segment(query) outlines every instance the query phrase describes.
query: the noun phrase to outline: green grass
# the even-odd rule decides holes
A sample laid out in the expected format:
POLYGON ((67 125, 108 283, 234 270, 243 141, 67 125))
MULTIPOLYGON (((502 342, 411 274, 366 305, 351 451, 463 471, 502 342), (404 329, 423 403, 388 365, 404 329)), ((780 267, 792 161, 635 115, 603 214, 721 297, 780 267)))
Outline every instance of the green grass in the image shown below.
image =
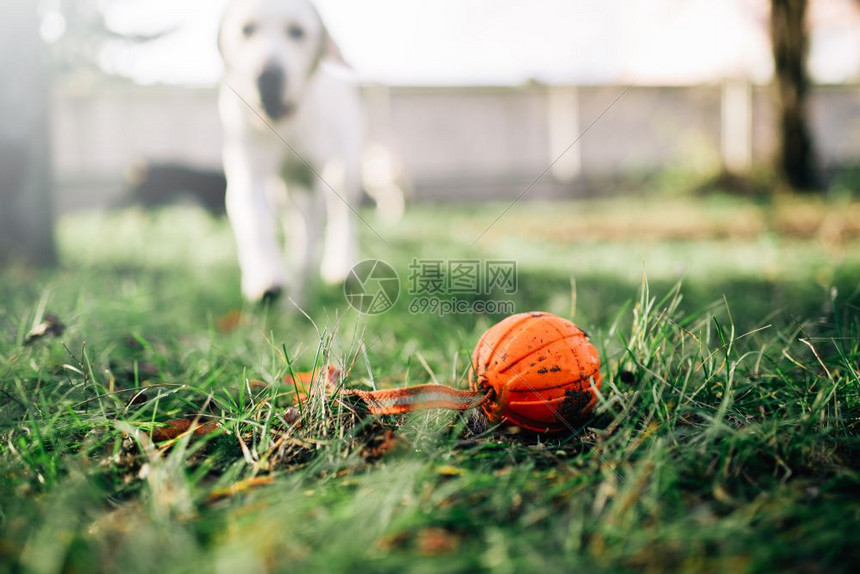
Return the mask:
POLYGON ((515 259, 520 291, 511 297, 518 311, 541 309, 570 317, 575 293, 575 318, 601 352, 604 383, 595 417, 575 433, 550 439, 487 428, 477 415, 430 412, 376 418, 315 391, 296 417, 290 387, 277 384, 285 375, 331 362, 349 371, 347 386, 399 386, 429 381, 466 386, 469 356, 479 334, 502 316, 410 314, 405 284, 398 305, 383 316, 363 317, 348 309, 338 289, 319 288, 303 308, 307 313, 242 304, 232 241, 227 225, 189 209, 68 217, 59 227, 63 266, 50 272, 11 267, 0 274, 0 570, 44 572, 328 571, 503 572, 670 570, 701 571, 850 571, 860 558, 858 539, 860 476, 860 242, 853 218, 858 204, 784 200, 771 205, 716 198, 658 203, 641 199, 517 206, 475 245, 468 247, 505 206, 495 205, 419 207, 396 226, 369 220, 390 245, 363 228, 363 253, 389 261, 405 280, 411 258, 515 259), (148 433, 168 420, 185 417, 218 422, 219 432, 153 446, 148 433), (27 333, 46 311, 57 315, 68 327, 62 335, 23 344, 27 333), (235 330, 224 329, 221 319, 233 309, 243 313, 235 330))

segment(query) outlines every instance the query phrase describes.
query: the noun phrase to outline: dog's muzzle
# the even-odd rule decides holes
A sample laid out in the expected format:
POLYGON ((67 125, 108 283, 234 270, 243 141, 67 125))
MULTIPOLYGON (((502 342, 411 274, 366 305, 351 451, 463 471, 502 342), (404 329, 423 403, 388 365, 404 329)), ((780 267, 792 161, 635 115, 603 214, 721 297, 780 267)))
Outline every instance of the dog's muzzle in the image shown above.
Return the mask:
POLYGON ((277 120, 289 112, 289 108, 284 102, 285 75, 283 70, 279 67, 274 65, 267 65, 257 80, 257 85, 263 109, 267 116, 273 120, 277 120))

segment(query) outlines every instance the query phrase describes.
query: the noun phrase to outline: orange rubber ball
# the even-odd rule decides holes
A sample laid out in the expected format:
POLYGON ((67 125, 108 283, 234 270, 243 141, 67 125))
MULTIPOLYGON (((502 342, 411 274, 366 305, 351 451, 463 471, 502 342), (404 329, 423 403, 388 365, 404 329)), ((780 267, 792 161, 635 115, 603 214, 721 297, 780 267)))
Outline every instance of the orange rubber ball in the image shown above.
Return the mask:
POLYGON ((550 433, 571 430, 585 419, 595 406, 601 382, 599 354, 585 333, 571 322, 555 315, 542 312, 532 312, 513 315, 493 326, 482 335, 473 353, 470 383, 474 390, 492 392, 492 398, 481 407, 493 423, 506 422, 535 432, 550 433))

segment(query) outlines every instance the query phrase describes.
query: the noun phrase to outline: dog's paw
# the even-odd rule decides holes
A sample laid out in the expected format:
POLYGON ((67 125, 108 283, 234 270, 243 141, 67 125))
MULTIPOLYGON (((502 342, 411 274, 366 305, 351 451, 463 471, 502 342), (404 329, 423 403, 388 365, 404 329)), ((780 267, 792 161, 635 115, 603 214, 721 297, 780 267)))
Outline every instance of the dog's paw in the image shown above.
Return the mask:
POLYGON ((272 304, 281 298, 284 292, 284 288, 282 286, 274 285, 262 290, 243 290, 243 295, 246 300, 253 303, 259 303, 265 305, 272 304))
POLYGON ((328 285, 338 285, 343 283, 346 279, 351 267, 343 268, 331 268, 327 269, 324 267, 321 271, 321 279, 328 285))
POLYGON ((246 300, 253 302, 271 303, 279 298, 284 291, 285 282, 277 280, 259 278, 256 280, 247 279, 243 276, 242 285, 242 293, 246 300))
POLYGON ((356 262, 353 257, 329 257, 324 258, 320 270, 320 275, 323 281, 328 285, 337 285, 343 283, 356 262))
POLYGON ((265 306, 267 305, 271 305, 278 301, 281 297, 283 293, 283 289, 280 287, 272 287, 265 291, 262 295, 260 299, 260 303, 265 306))

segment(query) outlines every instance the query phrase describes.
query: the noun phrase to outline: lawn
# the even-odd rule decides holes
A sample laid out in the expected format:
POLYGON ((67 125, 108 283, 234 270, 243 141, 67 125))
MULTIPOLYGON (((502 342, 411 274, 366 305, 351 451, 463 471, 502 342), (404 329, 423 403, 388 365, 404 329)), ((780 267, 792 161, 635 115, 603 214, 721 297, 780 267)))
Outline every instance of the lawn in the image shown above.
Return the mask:
POLYGON ((387 314, 361 315, 347 305, 341 289, 318 287, 299 310, 287 302, 266 308, 241 302, 233 241, 226 223, 189 208, 65 216, 59 226, 62 266, 46 271, 11 265, 0 273, 0 570, 43 572, 256 572, 261 571, 378 572, 763 571, 850 571, 860 558, 860 434, 860 202, 783 198, 764 202, 714 196, 706 198, 635 198, 517 205, 484 233, 506 204, 417 206, 399 223, 379 222, 372 211, 363 212, 362 254, 391 263, 403 281, 399 300, 387 314), (345 371, 349 388, 396 387, 433 381, 465 388, 471 352, 480 334, 504 315, 410 313, 410 263, 464 259, 516 261, 517 291, 493 296, 513 303, 516 311, 545 310, 572 319, 589 333, 602 358, 603 389, 594 416, 574 432, 549 438, 490 426, 478 414, 434 411, 375 418, 353 402, 325 395, 321 376, 300 405, 286 376, 332 364, 345 371), (180 418, 206 427, 183 434, 164 423, 180 418), (64 325, 38 337, 31 330, 53 316, 64 325))

